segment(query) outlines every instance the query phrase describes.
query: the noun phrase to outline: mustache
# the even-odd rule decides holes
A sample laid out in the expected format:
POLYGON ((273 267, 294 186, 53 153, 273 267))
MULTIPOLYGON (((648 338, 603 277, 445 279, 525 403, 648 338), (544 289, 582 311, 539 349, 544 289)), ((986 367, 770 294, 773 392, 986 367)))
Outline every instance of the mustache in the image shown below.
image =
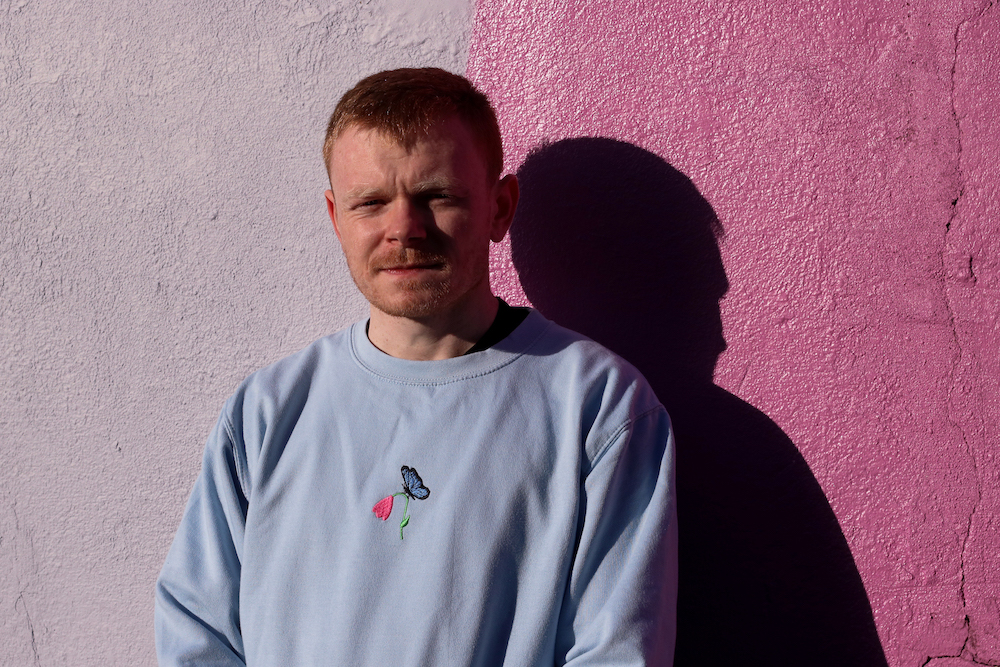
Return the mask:
POLYGON ((369 266, 374 271, 405 266, 426 265, 436 265, 447 264, 447 256, 436 252, 414 248, 400 248, 395 250, 388 251, 372 259, 369 266))

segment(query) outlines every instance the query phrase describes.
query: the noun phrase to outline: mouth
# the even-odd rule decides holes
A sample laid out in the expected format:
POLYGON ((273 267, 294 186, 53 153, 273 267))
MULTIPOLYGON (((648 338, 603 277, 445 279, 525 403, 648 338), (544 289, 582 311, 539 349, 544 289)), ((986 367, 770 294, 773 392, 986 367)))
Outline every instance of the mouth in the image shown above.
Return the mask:
POLYGON ((423 249, 407 248, 392 251, 372 258, 371 267, 372 275, 383 275, 396 278, 418 278, 427 277, 436 273, 447 271, 449 264, 448 259, 444 254, 423 249))
POLYGON ((436 262, 438 263, 425 263, 405 264, 388 266, 379 268, 379 271, 391 274, 397 274, 402 275, 426 271, 432 271, 444 269, 444 263, 436 262))

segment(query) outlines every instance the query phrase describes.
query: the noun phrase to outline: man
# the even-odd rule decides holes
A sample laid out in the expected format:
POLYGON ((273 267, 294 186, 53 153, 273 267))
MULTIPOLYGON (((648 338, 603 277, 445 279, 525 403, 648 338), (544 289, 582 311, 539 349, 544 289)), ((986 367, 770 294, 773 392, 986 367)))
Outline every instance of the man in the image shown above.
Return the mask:
POLYGON ((330 120, 324 151, 331 187, 326 193, 328 211, 355 282, 370 304, 370 317, 250 376, 228 401, 207 445, 201 472, 157 585, 156 642, 161 665, 342 666, 671 664, 676 588, 676 533, 671 432, 667 415, 638 372, 600 346, 549 322, 533 310, 511 308, 491 295, 488 277, 488 244, 504 239, 519 197, 515 176, 500 177, 502 150, 496 120, 487 100, 463 78, 437 69, 387 71, 364 79, 343 97, 330 120))

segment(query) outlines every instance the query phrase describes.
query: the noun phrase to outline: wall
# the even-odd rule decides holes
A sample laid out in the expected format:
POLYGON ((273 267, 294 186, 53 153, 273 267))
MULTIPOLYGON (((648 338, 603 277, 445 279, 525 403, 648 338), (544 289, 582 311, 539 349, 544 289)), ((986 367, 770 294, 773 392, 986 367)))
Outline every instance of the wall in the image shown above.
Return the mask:
MULTIPOLYGON (((663 159, 694 185, 726 229, 719 247, 729 287, 720 309, 727 348, 713 371, 717 384, 771 417, 816 477, 853 555, 889 665, 1000 664, 996 519, 1000 372, 996 112, 1000 87, 998 9, 978 0, 897 3, 673 2, 556 3, 550 0, 480 2, 475 18, 460 0, 285 3, 55 3, 48 0, 0 0, 0 359, 0 665, 153 665, 151 588, 198 466, 201 444, 224 398, 246 373, 362 316, 364 305, 351 287, 323 210, 318 146, 325 117, 341 91, 364 73, 391 66, 434 64, 468 72, 497 102, 513 170, 540 141, 582 136, 609 137, 663 159)), ((523 299, 508 249, 494 256, 494 283, 513 300, 523 299)), ((705 664, 718 664, 735 649, 720 635, 705 650, 705 664)), ((800 664, 821 664, 818 651, 800 664)))
POLYGON ((247 373, 363 316, 366 307, 347 275, 325 209, 321 143, 326 120, 340 94, 363 75, 389 67, 424 64, 464 70, 472 8, 465 0, 332 2, 148 2, 1 0, 0 10, 0 403, 0 665, 153 665, 152 588, 198 469, 203 443, 223 402, 247 373))
MULTIPOLYGON (((719 245, 730 287, 720 306, 727 348, 715 369, 715 382, 769 415, 799 449, 836 514, 868 595, 888 661, 892 666, 1000 664, 997 449, 1000 432, 1000 343, 998 339, 1000 220, 997 214, 998 97, 1000 89, 1000 10, 990 2, 766 2, 710 3, 687 0, 569 4, 550 0, 483 0, 478 9, 467 71, 497 102, 512 169, 539 143, 581 136, 609 137, 648 150, 686 175, 714 209, 726 232, 719 245)), ((523 299, 508 251, 494 255, 494 281, 511 299, 523 299)), ((718 633, 703 651, 716 647, 741 665, 740 647, 718 633)), ((826 664, 818 651, 798 664, 826 664)), ((619 207, 637 195, 622 187, 619 207)), ((606 225, 621 225, 612 207, 606 225)))

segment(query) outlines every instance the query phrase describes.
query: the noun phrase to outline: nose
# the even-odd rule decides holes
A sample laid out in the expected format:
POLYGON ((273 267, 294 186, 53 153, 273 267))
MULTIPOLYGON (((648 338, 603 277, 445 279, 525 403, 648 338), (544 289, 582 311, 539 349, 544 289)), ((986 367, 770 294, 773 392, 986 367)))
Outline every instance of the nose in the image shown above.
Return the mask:
POLYGON ((428 216, 429 212, 418 203, 406 198, 401 198, 394 202, 388 213, 386 235, 389 240, 400 244, 404 246, 408 246, 421 241, 427 237, 428 216))

